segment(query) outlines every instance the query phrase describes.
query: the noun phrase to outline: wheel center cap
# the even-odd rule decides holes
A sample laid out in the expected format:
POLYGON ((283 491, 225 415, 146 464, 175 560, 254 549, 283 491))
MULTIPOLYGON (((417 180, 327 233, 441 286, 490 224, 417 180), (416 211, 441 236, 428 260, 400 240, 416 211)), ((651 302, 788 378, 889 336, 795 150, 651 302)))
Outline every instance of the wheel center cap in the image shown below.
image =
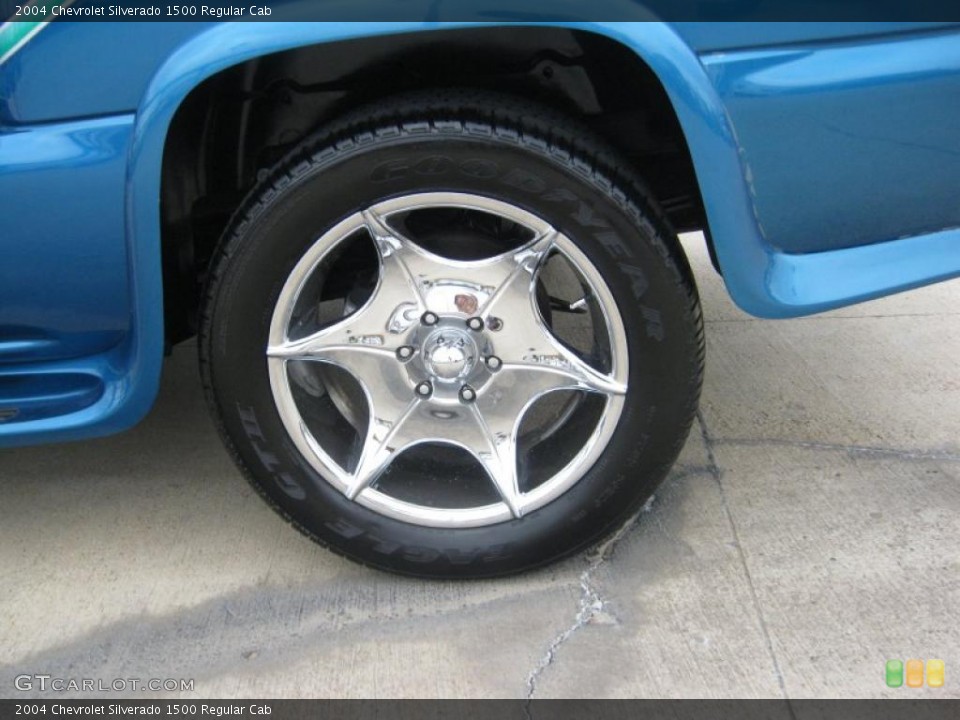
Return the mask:
POLYGON ((427 371, 437 380, 443 382, 454 382, 467 376, 474 368, 478 354, 477 346, 468 332, 453 328, 444 328, 431 333, 423 344, 422 355, 427 371))

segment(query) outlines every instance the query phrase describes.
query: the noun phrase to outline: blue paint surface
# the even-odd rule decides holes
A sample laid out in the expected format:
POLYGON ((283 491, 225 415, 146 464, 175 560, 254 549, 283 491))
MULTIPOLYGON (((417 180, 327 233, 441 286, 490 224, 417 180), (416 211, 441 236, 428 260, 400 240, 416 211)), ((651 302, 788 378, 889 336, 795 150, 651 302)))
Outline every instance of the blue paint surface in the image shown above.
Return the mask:
MULTIPOLYGON (((823 310, 960 275, 960 203, 956 200, 960 179, 960 37, 956 30, 901 23, 878 28, 875 23, 749 29, 700 23, 594 22, 578 19, 570 3, 566 20, 557 24, 605 35, 636 52, 661 80, 687 137, 726 284, 735 302, 748 311, 764 317, 789 317, 823 310)), ((159 229, 160 168, 167 128, 182 99, 201 81, 227 67, 264 54, 306 45, 398 32, 429 31, 461 22, 393 22, 185 24, 53 24, 0 68, 0 364, 0 387, 37 387, 38 397, 61 397, 76 408, 59 416, 0 422, 0 445, 89 437, 130 427, 148 411, 157 390, 163 349, 163 301, 159 229)), ((484 17, 491 23, 523 23, 533 19, 493 11, 484 17)))
POLYGON ((128 147, 134 119, 130 115, 24 128, 0 135, 0 216, 3 228, 0 244, 0 369, 14 362, 71 358, 107 350, 122 341, 130 331, 130 309, 124 213, 128 147))
POLYGON ((802 46, 790 49, 711 55, 703 60, 735 129, 753 190, 764 237, 776 248, 793 253, 808 253, 866 244, 960 227, 960 85, 960 34, 951 32, 822 47, 802 46))

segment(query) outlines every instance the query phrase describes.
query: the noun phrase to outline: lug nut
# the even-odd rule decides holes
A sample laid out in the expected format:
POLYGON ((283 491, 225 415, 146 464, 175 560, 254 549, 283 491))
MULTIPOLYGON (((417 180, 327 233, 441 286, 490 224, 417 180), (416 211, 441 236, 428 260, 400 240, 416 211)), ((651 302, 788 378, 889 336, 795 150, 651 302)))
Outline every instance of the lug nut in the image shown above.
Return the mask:
POLYGON ((476 392, 473 388, 468 385, 465 385, 461 387, 459 394, 461 401, 468 403, 473 402, 476 398, 476 392))
POLYGON ((408 360, 413 356, 415 351, 413 347, 409 346, 402 346, 397 349, 396 353, 399 360, 404 362, 408 360))
POLYGON ((485 362, 488 369, 494 372, 498 371, 502 366, 502 361, 496 356, 491 355, 486 358, 485 362))
POLYGON ((502 328, 503 324, 502 320, 498 318, 494 317, 489 317, 487 320, 486 325, 489 330, 496 332, 502 328))
POLYGON ((483 330, 484 326, 484 322, 482 318, 478 317, 472 317, 466 321, 467 327, 472 330, 478 332, 483 330))
POLYGON ((433 389, 432 384, 428 381, 423 381, 416 386, 415 391, 418 396, 422 398, 426 398, 431 396, 433 389))
POLYGON ((434 313, 430 311, 425 311, 421 317, 421 323, 426 326, 431 326, 436 325, 439 321, 439 317, 434 313))

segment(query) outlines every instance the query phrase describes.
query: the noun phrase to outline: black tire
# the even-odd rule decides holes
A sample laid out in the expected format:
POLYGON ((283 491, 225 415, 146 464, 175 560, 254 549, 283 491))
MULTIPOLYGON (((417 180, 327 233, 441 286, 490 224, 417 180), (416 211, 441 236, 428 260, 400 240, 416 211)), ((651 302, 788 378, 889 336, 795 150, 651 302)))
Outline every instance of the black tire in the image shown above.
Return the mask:
POLYGON ((400 97, 351 114, 306 141, 270 172, 237 212, 212 263, 201 322, 201 365, 207 394, 226 445, 256 490, 288 521, 317 542, 353 560, 393 572, 430 577, 487 577, 513 573, 550 563, 593 544, 622 525, 649 498, 677 458, 695 416, 702 379, 704 344, 699 302, 692 275, 674 234, 635 173, 617 161, 608 146, 574 121, 526 101, 469 92, 446 91, 400 97), (265 351, 272 310, 287 276, 312 242, 340 219, 376 201, 408 193, 437 190, 477 193, 509 202, 542 217, 576 241, 608 283, 625 322, 630 356, 630 383, 621 419, 601 459, 564 495, 522 518, 484 527, 445 529, 411 524, 388 518, 347 499, 319 475, 293 444, 280 419, 269 385, 265 351))

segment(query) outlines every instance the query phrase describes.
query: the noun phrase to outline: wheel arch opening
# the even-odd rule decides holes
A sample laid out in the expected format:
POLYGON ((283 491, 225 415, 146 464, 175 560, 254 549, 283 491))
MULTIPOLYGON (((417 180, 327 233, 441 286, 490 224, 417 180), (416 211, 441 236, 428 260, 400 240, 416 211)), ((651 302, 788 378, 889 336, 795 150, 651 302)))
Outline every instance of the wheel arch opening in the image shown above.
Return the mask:
POLYGON ((473 88, 522 96, 573 116, 603 137, 645 180, 676 231, 706 229, 706 219, 689 149, 672 105, 658 77, 634 51, 604 35, 568 28, 541 26, 486 26, 380 36, 313 45, 258 57, 218 72, 194 88, 179 106, 166 135, 161 176, 161 224, 166 336, 171 344, 195 335, 202 287, 214 250, 233 212, 268 169, 317 128, 344 113, 385 96, 410 91, 449 88, 473 88))

